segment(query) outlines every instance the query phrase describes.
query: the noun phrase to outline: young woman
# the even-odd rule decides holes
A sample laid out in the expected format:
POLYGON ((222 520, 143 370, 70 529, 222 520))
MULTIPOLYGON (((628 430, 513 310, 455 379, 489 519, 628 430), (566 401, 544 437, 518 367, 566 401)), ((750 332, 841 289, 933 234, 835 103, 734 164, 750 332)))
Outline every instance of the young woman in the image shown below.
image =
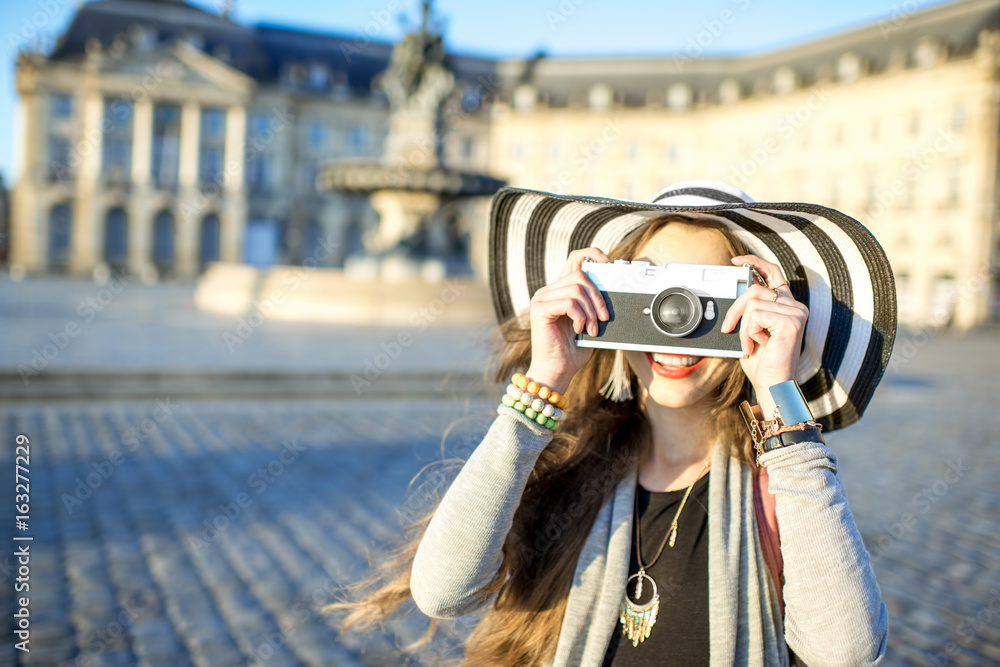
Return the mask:
POLYGON ((788 665, 790 656, 808 666, 878 664, 886 647, 888 619, 868 556, 847 505, 833 452, 825 446, 817 424, 830 431, 858 420, 887 363, 895 330, 895 300, 886 256, 860 224, 833 210, 802 204, 755 204, 743 192, 716 182, 686 182, 664 189, 651 205, 507 189, 498 194, 493 206, 491 272, 494 299, 506 339, 498 376, 512 379, 498 416, 412 544, 400 554, 403 572, 353 607, 344 628, 388 615, 409 597, 431 618, 456 618, 480 609, 485 613, 465 644, 468 665, 788 665), (739 338, 743 359, 577 347, 577 334, 595 335, 612 316, 602 294, 580 267, 585 259, 601 262, 624 259, 663 264, 752 265, 760 281, 740 295, 721 319, 721 331, 739 338), (756 395, 755 419, 764 422, 777 412, 769 388, 798 381, 816 421, 799 423, 794 436, 769 439, 765 453, 756 445, 738 406, 756 395))

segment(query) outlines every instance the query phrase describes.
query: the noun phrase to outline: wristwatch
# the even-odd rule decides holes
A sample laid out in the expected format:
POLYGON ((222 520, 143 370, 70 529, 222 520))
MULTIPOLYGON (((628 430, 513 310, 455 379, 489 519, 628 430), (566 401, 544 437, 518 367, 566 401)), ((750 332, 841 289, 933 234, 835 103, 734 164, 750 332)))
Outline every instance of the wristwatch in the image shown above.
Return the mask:
POLYGON ((797 427, 796 430, 786 430, 766 438, 761 447, 764 452, 800 442, 810 441, 824 443, 821 432, 821 427, 814 419, 808 404, 797 383, 793 380, 789 380, 772 386, 768 390, 784 425, 797 427))
POLYGON ((767 421, 758 421, 747 401, 743 401, 740 408, 750 430, 752 439, 756 448, 758 466, 760 456, 775 449, 806 441, 824 443, 821 432, 822 428, 814 419, 803 394, 794 379, 768 387, 776 408, 774 417, 767 421))

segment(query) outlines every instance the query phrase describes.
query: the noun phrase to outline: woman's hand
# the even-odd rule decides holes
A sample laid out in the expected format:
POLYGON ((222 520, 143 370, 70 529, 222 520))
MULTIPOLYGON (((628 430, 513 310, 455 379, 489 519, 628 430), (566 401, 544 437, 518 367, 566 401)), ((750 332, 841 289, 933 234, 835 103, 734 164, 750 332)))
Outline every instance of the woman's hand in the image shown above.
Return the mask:
MULTIPOLYGON (((739 334, 744 354, 741 365, 754 387, 764 419, 771 419, 775 407, 768 390, 770 386, 795 378, 800 354, 801 342, 808 316, 808 307, 794 299, 787 284, 779 287, 777 300, 773 301, 775 294, 773 289, 754 283, 733 304, 721 326, 723 332, 728 333, 742 316, 739 334)), ((779 286, 786 281, 779 266, 752 255, 731 258, 733 265, 752 264, 770 286, 779 286)))
POLYGON ((608 309, 601 293, 580 267, 585 259, 608 263, 611 259, 597 247, 571 251, 558 280, 536 291, 530 303, 531 360, 526 376, 562 394, 573 377, 593 354, 593 349, 576 346, 575 335, 585 331, 592 336, 598 335, 599 321, 609 320, 608 309))

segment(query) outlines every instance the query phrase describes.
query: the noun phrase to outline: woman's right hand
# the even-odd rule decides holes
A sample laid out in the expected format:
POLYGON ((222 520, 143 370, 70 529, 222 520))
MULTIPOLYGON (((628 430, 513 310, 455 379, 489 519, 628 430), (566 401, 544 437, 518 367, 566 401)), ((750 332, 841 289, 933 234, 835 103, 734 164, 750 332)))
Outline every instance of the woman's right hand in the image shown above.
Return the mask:
POLYGON ((564 393, 572 378, 589 359, 593 353, 593 348, 576 346, 575 335, 585 331, 592 336, 598 335, 599 321, 609 320, 608 309, 601 293, 580 267, 585 259, 608 263, 611 259, 597 247, 571 251, 558 280, 537 290, 530 302, 531 360, 526 376, 557 392, 564 393))

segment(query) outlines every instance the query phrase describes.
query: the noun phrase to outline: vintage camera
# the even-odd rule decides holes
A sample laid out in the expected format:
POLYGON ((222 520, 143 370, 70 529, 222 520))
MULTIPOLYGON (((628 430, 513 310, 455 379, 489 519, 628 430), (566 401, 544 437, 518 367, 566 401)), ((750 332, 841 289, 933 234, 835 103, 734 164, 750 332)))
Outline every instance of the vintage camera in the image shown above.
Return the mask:
POLYGON ((721 332, 721 323, 735 300, 752 284, 751 270, 747 267, 671 263, 663 265, 654 265, 645 261, 618 260, 608 263, 585 260, 581 267, 602 293, 609 311, 609 321, 600 323, 598 336, 579 334, 576 338, 578 346, 716 357, 742 357, 742 352, 737 325, 730 334, 721 332))

